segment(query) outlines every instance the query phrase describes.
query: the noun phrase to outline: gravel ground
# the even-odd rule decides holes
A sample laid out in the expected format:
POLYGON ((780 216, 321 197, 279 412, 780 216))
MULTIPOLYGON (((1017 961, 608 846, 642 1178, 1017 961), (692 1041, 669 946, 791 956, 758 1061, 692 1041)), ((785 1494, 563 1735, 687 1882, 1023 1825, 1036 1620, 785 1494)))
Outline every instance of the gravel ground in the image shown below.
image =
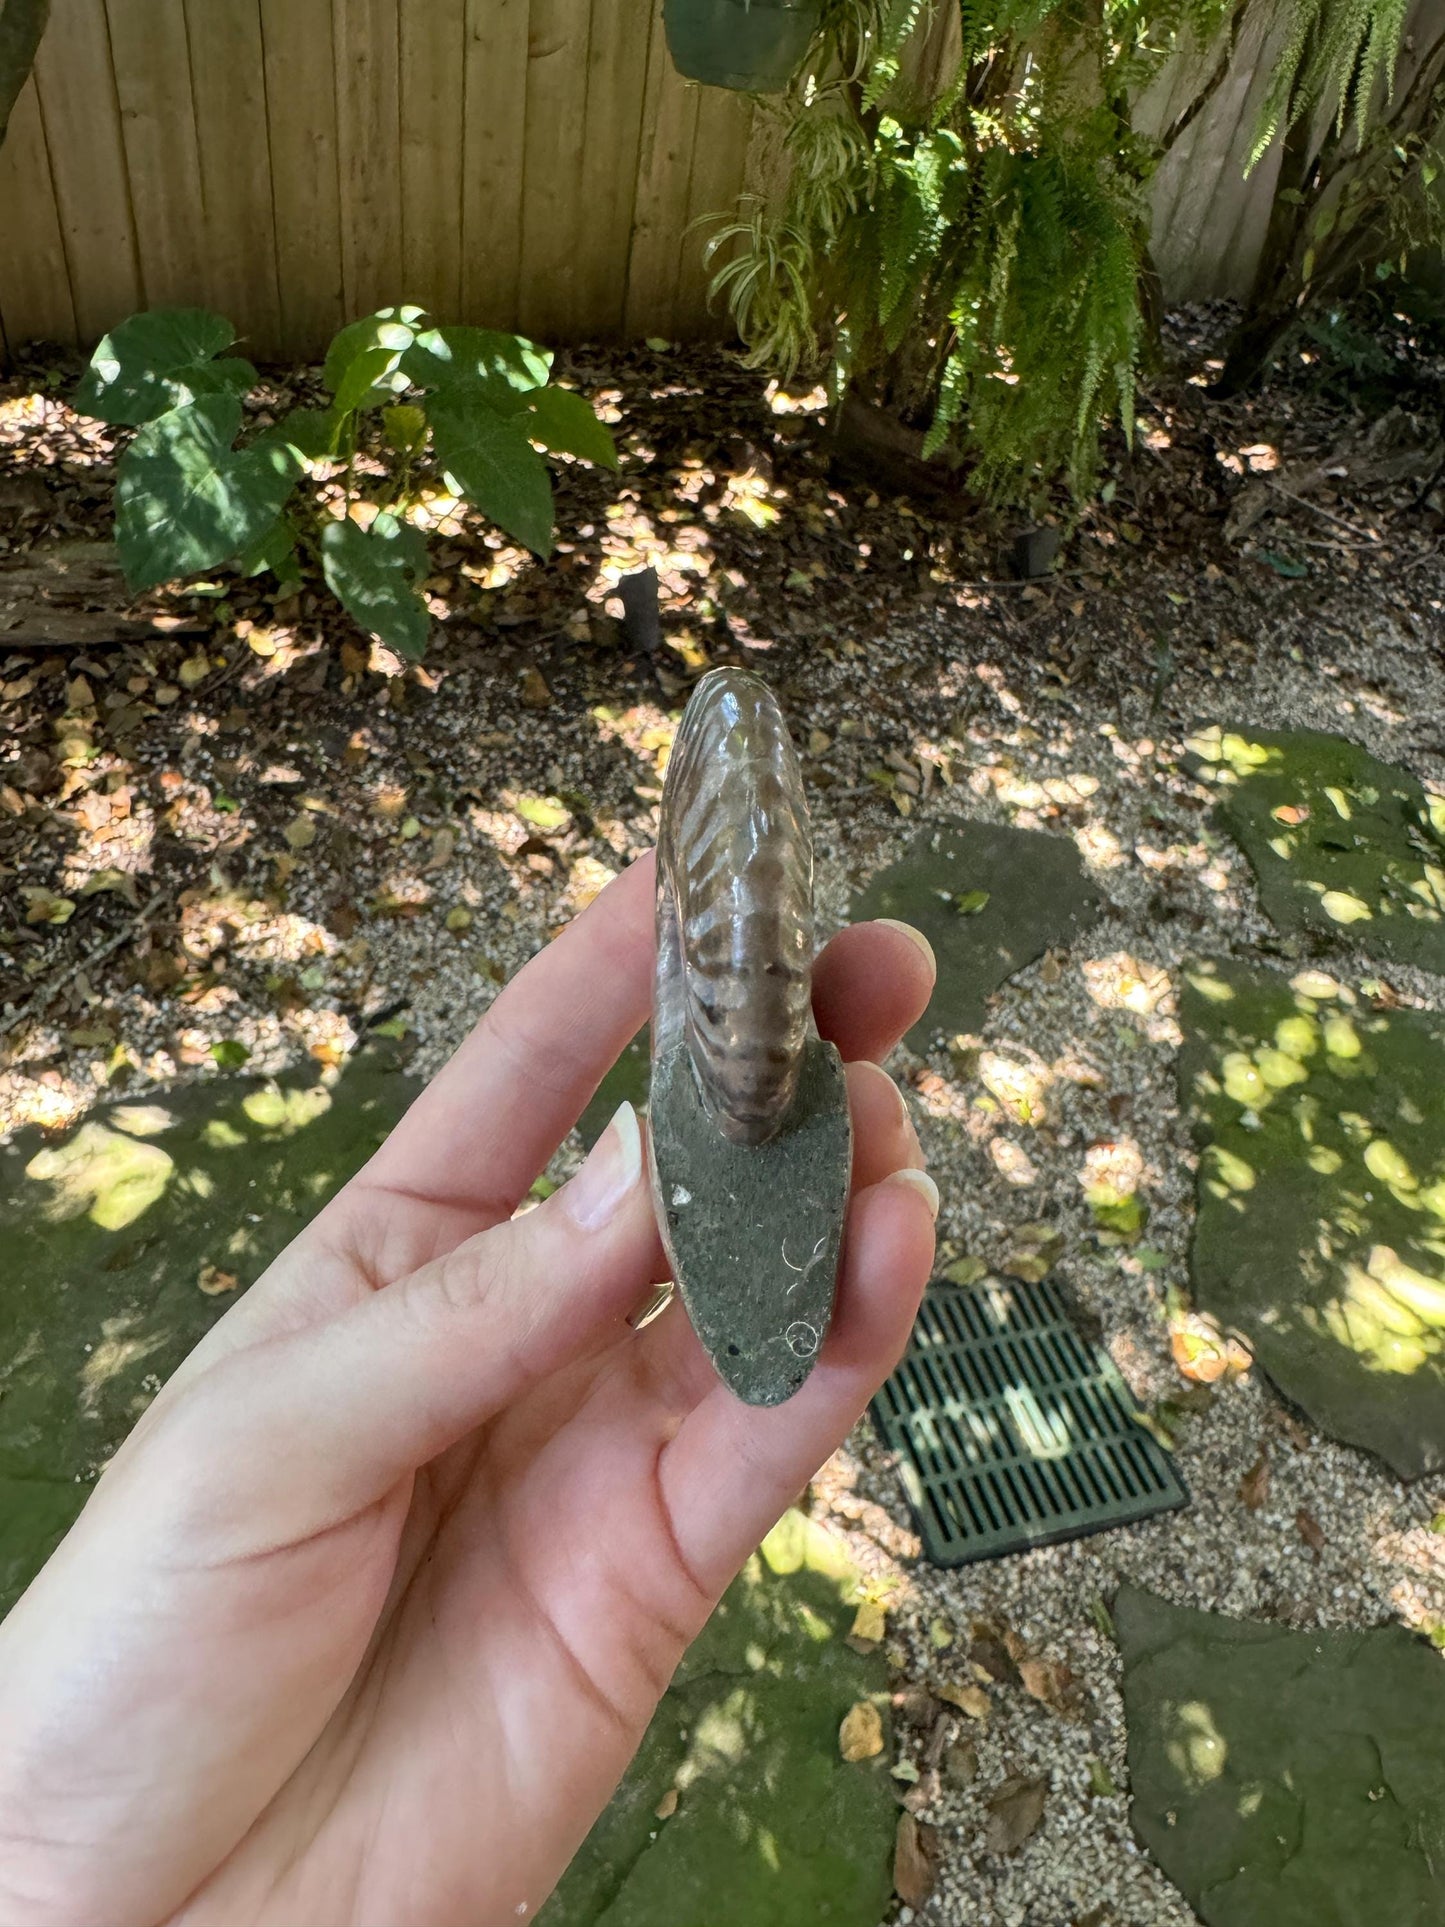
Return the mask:
MULTIPOLYGON (((616 398, 635 489, 564 510, 583 526, 571 602, 451 624, 420 677, 377 658, 340 664, 320 616, 228 609, 193 696, 178 666, 195 642, 150 648, 144 701, 168 688, 137 746, 107 749, 85 796, 126 797, 82 836, 69 795, 21 796, 4 861, 21 884, 69 890, 114 869, 165 889, 165 906, 131 924, 129 899, 104 891, 90 932, 0 932, 11 1054, 0 1062, 0 1126, 66 1124, 121 1070, 130 1088, 213 1072, 212 1044, 242 1042, 256 1068, 341 1059, 374 1014, 405 1003, 424 1072, 440 1064, 507 977, 654 834, 661 758, 690 673, 705 659, 750 660, 778 683, 808 754, 825 926, 843 922, 852 892, 923 824, 958 813, 1072 834, 1110 908, 1086 938, 1013 979, 967 1049, 895 1060, 941 1192, 943 1256, 1001 1261, 1016 1226, 1045 1218, 1065 1237, 1057 1272, 1143 1402, 1195 1401, 1171 1360, 1168 1323, 1186 1286, 1195 1158, 1174 1090, 1175 983, 1186 960, 1207 953, 1292 961, 1261 913, 1244 858, 1209 827, 1207 794, 1181 771, 1182 738, 1201 720, 1334 728, 1445 789, 1442 514, 1389 490, 1351 497, 1348 476, 1317 499, 1352 536, 1303 506, 1268 538, 1309 556, 1309 579, 1289 577, 1223 531, 1248 487, 1369 431, 1358 411, 1290 384, 1261 401, 1206 409, 1197 377, 1203 319, 1177 331, 1178 366, 1145 410, 1146 453, 1074 534, 1067 575, 1042 587, 990 587, 996 531, 829 476, 797 410, 718 356, 577 364, 579 384, 616 398), (1101 1156, 1124 1161, 1149 1198, 1157 1270, 1095 1244, 1080 1178, 1101 1156), (606 613, 614 575, 650 557, 662 566, 671 668, 625 657, 606 613), (702 392, 684 446, 659 453, 665 411, 702 392), (1035 1096, 1028 1126, 986 1096, 1023 1087, 1035 1096)), ((900 1754, 921 1764, 907 1803, 941 1834, 935 1896, 898 1919, 997 1927, 1181 1927, 1195 1917, 1129 1835, 1119 1674, 1103 1604, 1124 1579, 1180 1602, 1305 1626, 1445 1620, 1445 1539, 1428 1531, 1445 1484, 1400 1485, 1374 1460, 1322 1438, 1250 1371, 1172 1421, 1193 1506, 1155 1523, 946 1574, 919 1561, 896 1481, 866 1424, 817 1480, 814 1505, 841 1525, 887 1606, 900 1754), (1043 1822, 1015 1852, 986 1852, 988 1802, 1011 1775, 1047 1778, 1043 1822), (1257 1509, 1238 1490, 1265 1448, 1273 1477, 1257 1509), (942 1686, 965 1690, 972 1712, 923 1695, 942 1686), (1319 1524, 1318 1551, 1300 1535, 1301 1510, 1319 1524)), ((1382 975, 1403 1002, 1440 1008, 1440 982, 1342 950, 1309 958, 1347 984, 1382 975)), ((9 658, 0 676, 67 693, 56 718, 76 713, 75 664, 9 658)), ((45 414, 10 440, 37 465, 45 414)), ((116 673, 93 651, 94 689, 116 673)))

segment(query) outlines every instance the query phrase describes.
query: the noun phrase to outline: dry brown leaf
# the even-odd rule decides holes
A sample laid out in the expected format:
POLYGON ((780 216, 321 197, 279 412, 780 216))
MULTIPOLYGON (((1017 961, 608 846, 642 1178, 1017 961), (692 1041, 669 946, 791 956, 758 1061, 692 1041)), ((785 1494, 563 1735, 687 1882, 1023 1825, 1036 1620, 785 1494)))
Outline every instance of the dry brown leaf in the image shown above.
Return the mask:
POLYGON ((1311 1550, 1317 1560, 1321 1557, 1327 1543, 1323 1529, 1313 1514, 1306 1507, 1300 1507, 1295 1514, 1295 1524, 1300 1537, 1311 1550))
POLYGON ((877 1706, 868 1700, 861 1700, 851 1708, 842 1721, 839 1733, 839 1748, 842 1759, 848 1763, 855 1763, 877 1756, 885 1749, 881 1715, 877 1706))
POLYGON ((1078 1694, 1071 1669, 1065 1664, 1038 1657, 1023 1657, 1018 1662, 1019 1675, 1026 1692, 1036 1700, 1066 1717, 1071 1717, 1077 1709, 1078 1694))
POLYGON ((521 700, 525 707, 541 710, 550 707, 552 700, 552 692, 541 672, 532 665, 523 670, 520 678, 521 700))
POLYGON ((988 1802, 984 1846, 986 1852, 1003 1855, 1015 1852, 1038 1827, 1043 1814, 1049 1783, 1044 1776, 1030 1778, 1012 1776, 1005 1780, 988 1802))
POLYGON ((1257 1511, 1265 1504, 1270 1489, 1271 1469, 1267 1454, 1262 1448, 1255 1462, 1242 1478, 1238 1490, 1239 1499, 1250 1510, 1257 1511))
POLYGON ((939 1850, 937 1830, 917 1820, 913 1814, 905 1811, 900 1817, 896 1837, 893 1876, 894 1891, 906 1905, 915 1908, 924 1906, 932 1894, 937 1881, 939 1850))
POLYGON ((987 1693, 979 1686, 971 1684, 949 1683, 937 1688, 937 1697, 956 1707, 972 1719, 983 1722, 990 1718, 991 1702, 987 1693))
POLYGON ((451 828, 441 828, 432 839, 432 851, 426 867, 430 872, 442 869, 451 859, 456 849, 456 834, 451 828))
POLYGON ((76 907, 75 902, 41 886, 24 886, 21 891, 27 902, 26 923, 62 925, 69 921, 76 907))
POLYGON ((211 1264, 201 1266, 197 1282, 200 1290, 207 1295, 219 1295, 231 1292, 238 1288, 239 1278, 235 1273, 229 1272, 211 1264))
POLYGON ((654 1809, 655 1817, 659 1820, 668 1820, 677 1810, 680 1798, 679 1789, 675 1786, 671 1786, 663 1795, 654 1809))

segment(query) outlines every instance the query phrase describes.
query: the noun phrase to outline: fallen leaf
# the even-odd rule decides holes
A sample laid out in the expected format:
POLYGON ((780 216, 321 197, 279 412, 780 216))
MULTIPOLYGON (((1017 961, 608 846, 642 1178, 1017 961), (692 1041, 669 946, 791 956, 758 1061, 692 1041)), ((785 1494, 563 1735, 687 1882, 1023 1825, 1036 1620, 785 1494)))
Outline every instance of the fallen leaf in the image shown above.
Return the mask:
POLYGON ((1266 1452, 1261 1450, 1253 1466, 1242 1477, 1238 1490, 1239 1499, 1249 1510, 1258 1511, 1266 1502, 1271 1484, 1271 1468, 1266 1452))
POLYGON ((455 851, 456 843, 456 833, 449 828, 441 828, 432 839, 432 851, 426 867, 428 871, 439 870, 450 861, 455 851))
POLYGON ((1296 1528, 1301 1538, 1317 1559, 1321 1557, 1326 1545, 1325 1534, 1320 1524, 1313 1514, 1305 1507, 1301 1507, 1296 1511, 1295 1520, 1296 1528))
POLYGON ((886 1631, 886 1616, 882 1607, 875 1600, 865 1599, 858 1606, 847 1641, 856 1650, 870 1651, 884 1638, 886 1631))
POLYGON ((1059 982, 1063 974, 1063 966, 1057 954, 1050 949, 1045 954, 1040 966, 1041 981, 1048 986, 1053 986, 1059 982))
POLYGON ((108 868, 92 874, 81 887, 80 894, 86 897, 105 892, 111 892, 121 895, 134 907, 138 906, 138 893, 134 876, 118 869, 108 868))
POLYGON ((939 1848, 937 1830, 920 1822, 910 1813, 904 1812, 900 1817, 896 1836, 893 1875, 894 1890, 905 1905, 915 1908, 924 1907, 934 1890, 938 1874, 939 1848))
POLYGON ((943 1279, 964 1287, 976 1285, 986 1277, 988 1268, 984 1261, 974 1256, 965 1255, 945 1267, 942 1273, 943 1279))
POLYGON ((981 1722, 987 1722, 991 1709, 991 1701, 986 1691, 980 1686, 963 1683, 950 1683, 936 1688, 937 1697, 956 1707, 972 1719, 981 1722))
POLYGON ((961 1788, 967 1786, 976 1778, 978 1770, 978 1750, 971 1741, 960 1739, 948 1748, 945 1763, 946 1777, 952 1785, 961 1788))
POLYGON ((987 1803, 988 1818, 983 1843, 985 1852, 1002 1855, 1014 1853, 1037 1828, 1042 1818, 1049 1785, 1047 1778, 1012 1776, 1006 1779, 987 1803))
POLYGON ((1033 1698, 1066 1718, 1074 1717, 1078 1710, 1078 1691, 1072 1671, 1066 1664, 1028 1655, 1018 1660, 1018 1671, 1025 1691, 1033 1698))
POLYGON ((251 1054, 249 1048, 238 1039, 224 1039, 210 1044, 209 1054, 218 1066, 223 1069, 239 1068, 248 1062, 251 1054))
POLYGON ((445 926, 449 931, 456 932, 463 931, 470 927, 473 921, 473 913, 467 907, 458 905, 448 911, 445 920, 445 926))
POLYGON ((239 1276, 211 1264, 205 1264, 200 1269, 197 1281, 200 1290, 207 1295, 220 1295, 236 1290, 239 1284, 239 1276))
POLYGON ((976 915, 984 909, 990 900, 991 893, 985 890, 978 889, 962 893, 955 897, 953 906, 957 914, 964 916, 976 915))
POLYGON ((677 1811, 680 1795, 677 1786, 672 1786, 663 1795, 654 1810, 655 1817, 659 1820, 667 1820, 677 1811))
POLYGON ((523 670, 520 678, 521 700, 525 707, 538 710, 548 708, 553 700, 550 688, 540 671, 534 667, 530 666, 523 670))
POLYGON ((866 1699, 856 1703, 844 1717, 839 1730, 839 1749, 841 1757, 846 1763, 856 1763, 876 1756, 885 1750, 881 1715, 876 1705, 866 1699))
POLYGON ((283 833, 285 840, 293 851, 303 850, 315 842, 317 834, 317 827, 312 816, 301 812, 286 825, 283 833))
POLYGON ((832 738, 825 730, 815 728, 810 731, 808 739, 808 749, 810 755, 817 756, 821 755, 831 747, 832 738))
POLYGON ((186 689, 194 688, 210 673, 211 665, 210 660, 204 652, 199 652, 181 662, 178 672, 179 681, 186 689))
POLYGON ((63 897, 41 886, 23 886, 22 893, 27 903, 26 924, 64 925, 73 914, 76 907, 74 900, 63 897))
POLYGON ((1105 1763, 1098 1758, 1091 1756, 1088 1761, 1091 1794, 1097 1798, 1111 1797, 1117 1794, 1118 1789, 1105 1763))

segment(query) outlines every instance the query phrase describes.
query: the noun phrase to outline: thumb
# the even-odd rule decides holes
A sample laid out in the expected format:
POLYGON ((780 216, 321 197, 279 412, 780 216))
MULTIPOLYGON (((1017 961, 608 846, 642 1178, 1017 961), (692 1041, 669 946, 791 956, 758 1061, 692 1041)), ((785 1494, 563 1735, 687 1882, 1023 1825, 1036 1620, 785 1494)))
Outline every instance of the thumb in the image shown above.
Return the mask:
POLYGON ((647 1183, 642 1136, 633 1106, 624 1102, 576 1175, 535 1210, 482 1233, 329 1321, 266 1341, 223 1359, 193 1385, 203 1431, 208 1517, 227 1517, 244 1533, 254 1500, 265 1499, 266 1540, 274 1546, 309 1536, 379 1500, 403 1479, 507 1405, 521 1390, 580 1355, 632 1312, 651 1281, 666 1275, 647 1183), (229 1502, 217 1505, 217 1476, 229 1502))

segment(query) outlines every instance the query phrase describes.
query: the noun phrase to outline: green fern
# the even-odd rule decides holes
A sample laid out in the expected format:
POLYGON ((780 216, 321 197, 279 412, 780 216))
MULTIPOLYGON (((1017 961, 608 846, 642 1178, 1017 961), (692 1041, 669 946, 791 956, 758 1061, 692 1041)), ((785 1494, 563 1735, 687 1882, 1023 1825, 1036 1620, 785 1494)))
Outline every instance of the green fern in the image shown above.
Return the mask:
MULTIPOLYGON (((786 186, 775 199, 750 201, 714 238, 714 292, 727 299, 752 361, 785 374, 820 366, 836 395, 852 382, 872 383, 926 427, 925 453, 953 450, 984 494, 1027 502, 1061 481, 1079 494, 1093 483, 1102 425, 1113 419, 1132 436, 1134 385, 1146 335, 1140 292, 1146 257, 1143 190, 1157 155, 1130 129, 1122 107, 1188 34, 1202 45, 1236 16, 1236 0, 1098 0, 1090 13, 1073 0, 827 0, 809 63, 782 104, 786 186), (907 57, 946 5, 958 5, 963 57, 957 80, 932 104, 911 103, 896 85, 907 57)), ((1276 0, 1290 10, 1285 46, 1257 131, 1263 145, 1327 100, 1340 128, 1352 116, 1360 135, 1396 67, 1408 0, 1276 0)), ((1433 217, 1392 215, 1403 253, 1436 235, 1433 217)), ((1436 163, 1412 148, 1398 166, 1419 182, 1436 163)))

